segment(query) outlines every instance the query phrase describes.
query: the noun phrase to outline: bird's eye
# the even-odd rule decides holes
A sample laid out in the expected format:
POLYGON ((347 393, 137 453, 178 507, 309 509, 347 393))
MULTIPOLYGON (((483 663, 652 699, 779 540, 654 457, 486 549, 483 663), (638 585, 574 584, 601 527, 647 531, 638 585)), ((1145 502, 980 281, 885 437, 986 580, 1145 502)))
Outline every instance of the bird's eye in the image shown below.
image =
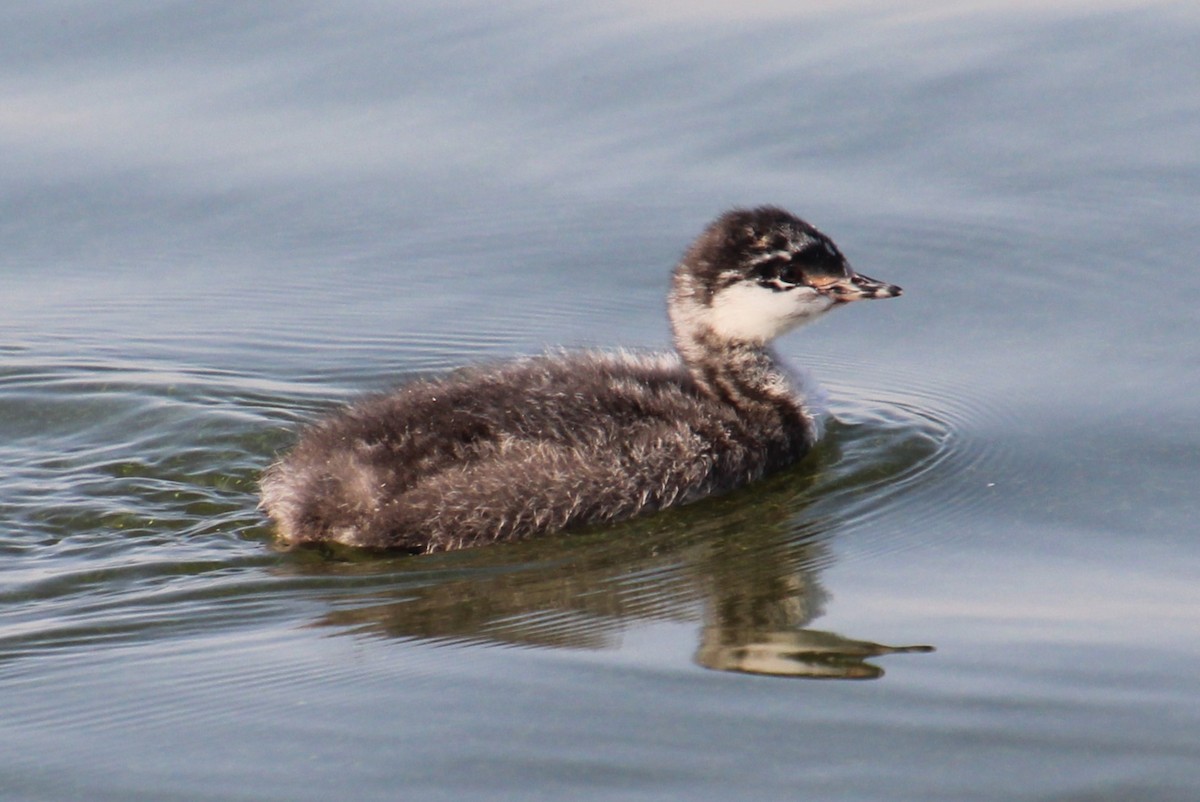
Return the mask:
POLYGON ((804 278, 803 271, 800 265, 793 260, 789 260, 779 267, 778 277, 782 282, 793 285, 798 285, 804 283, 804 278))
POLYGON ((770 259, 756 265, 755 271, 758 277, 758 282, 762 285, 778 291, 787 290, 804 283, 801 267, 790 258, 782 255, 770 259))

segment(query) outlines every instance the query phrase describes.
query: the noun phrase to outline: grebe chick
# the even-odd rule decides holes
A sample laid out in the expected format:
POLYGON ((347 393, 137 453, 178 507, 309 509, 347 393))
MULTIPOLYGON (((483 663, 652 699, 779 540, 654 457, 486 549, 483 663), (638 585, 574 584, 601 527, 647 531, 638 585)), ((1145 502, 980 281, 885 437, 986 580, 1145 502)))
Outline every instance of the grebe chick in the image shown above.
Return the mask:
POLYGON ((500 365, 467 368, 440 380, 413 382, 390 394, 365 400, 308 428, 292 451, 264 473, 261 506, 276 523, 279 538, 290 543, 333 541, 353 546, 432 552, 524 538, 578 525, 619 520, 737 488, 799 461, 820 437, 822 411, 768 345, 774 338, 848 301, 899 296, 900 288, 856 274, 831 240, 812 226, 777 207, 732 210, 713 221, 684 254, 674 271, 667 305, 677 353, 649 356, 623 352, 547 354, 500 365))

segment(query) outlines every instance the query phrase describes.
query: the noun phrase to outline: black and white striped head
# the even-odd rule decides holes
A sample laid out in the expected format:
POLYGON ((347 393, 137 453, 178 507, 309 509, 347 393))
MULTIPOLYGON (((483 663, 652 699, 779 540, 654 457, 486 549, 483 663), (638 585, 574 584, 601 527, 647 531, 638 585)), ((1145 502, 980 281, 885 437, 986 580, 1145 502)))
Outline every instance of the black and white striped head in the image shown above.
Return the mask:
POLYGON ((841 304, 856 300, 897 297, 902 289, 855 273, 831 239, 809 224, 776 206, 734 210, 719 217, 697 238, 675 270, 670 300, 670 314, 676 335, 690 341, 702 336, 714 336, 719 340, 763 344, 841 304))

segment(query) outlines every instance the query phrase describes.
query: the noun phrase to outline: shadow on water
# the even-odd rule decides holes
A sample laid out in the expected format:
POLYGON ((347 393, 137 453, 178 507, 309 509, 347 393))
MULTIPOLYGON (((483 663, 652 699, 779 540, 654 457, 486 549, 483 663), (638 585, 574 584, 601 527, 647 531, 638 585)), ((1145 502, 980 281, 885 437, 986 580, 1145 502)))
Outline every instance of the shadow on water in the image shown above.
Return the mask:
MULTIPOLYGON (((331 578, 356 587, 354 599, 330 598, 334 609, 316 622, 351 634, 447 642, 485 642, 518 646, 596 649, 615 647, 624 628, 645 621, 700 622, 695 662, 709 669, 789 677, 858 679, 882 677, 883 670, 866 660, 893 652, 932 652, 931 646, 890 646, 809 628, 823 613, 828 598, 820 582, 821 569, 831 562, 830 536, 842 522, 807 515, 810 499, 832 481, 842 485, 841 494, 862 491, 846 482, 843 449, 827 445, 801 466, 742 492, 618 526, 535 541, 425 557, 373 555, 337 548, 297 549, 282 572, 331 578)), ((844 439, 854 443, 854 427, 841 426, 844 439)), ((884 479, 873 465, 870 481, 884 479)), ((897 475, 912 466, 891 465, 897 475)))

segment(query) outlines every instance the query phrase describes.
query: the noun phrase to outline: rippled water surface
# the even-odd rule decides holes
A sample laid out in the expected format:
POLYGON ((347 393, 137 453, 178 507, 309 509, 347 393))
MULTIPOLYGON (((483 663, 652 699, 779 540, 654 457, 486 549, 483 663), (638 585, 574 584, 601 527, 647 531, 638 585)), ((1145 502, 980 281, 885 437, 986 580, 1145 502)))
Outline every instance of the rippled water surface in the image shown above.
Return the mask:
POLYGON ((868 5, 692 4, 310 4, 86 5, 53 1, 0 11, 0 588, 0 795, 4 800, 467 799, 1195 800, 1200 781, 1199 402, 1200 15, 1186 4, 931 6, 919 14, 868 5), (838 421, 805 464, 745 491, 632 522, 533 542, 427 557, 278 549, 256 507, 256 478, 304 422, 361 394, 464 363, 568 346, 667 347, 662 300, 668 270, 691 236, 724 207, 769 202, 787 206, 831 233, 862 272, 904 286, 903 299, 854 306, 782 341, 780 351, 821 378, 838 421))

